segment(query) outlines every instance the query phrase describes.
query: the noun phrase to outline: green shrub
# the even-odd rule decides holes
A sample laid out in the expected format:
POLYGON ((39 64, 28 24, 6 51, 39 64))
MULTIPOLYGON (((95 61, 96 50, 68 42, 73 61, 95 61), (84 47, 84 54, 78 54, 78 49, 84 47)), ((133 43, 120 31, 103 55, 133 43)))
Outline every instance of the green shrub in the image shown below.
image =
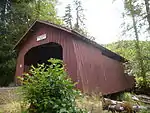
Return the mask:
POLYGON ((126 92, 122 94, 122 99, 126 101, 132 101, 132 94, 128 92, 126 92))
POLYGON ((145 82, 142 77, 136 77, 136 85, 139 89, 142 88, 150 88, 150 81, 148 77, 147 76, 147 80, 145 82))
POLYGON ((119 100, 123 101, 127 101, 131 102, 132 100, 132 94, 128 92, 124 92, 120 94, 117 98, 119 100))
POLYGON ((65 72, 63 63, 61 60, 51 59, 47 61, 52 65, 40 64, 36 67, 38 68, 36 68, 32 66, 32 69, 29 71, 30 75, 29 74, 25 74, 23 79, 23 83, 24 85, 22 87, 25 100, 30 104, 29 111, 33 113, 81 113, 85 112, 83 111, 76 106, 75 100, 76 96, 78 96, 79 93, 80 92, 74 89, 74 85, 69 77, 68 77, 66 72, 65 72))

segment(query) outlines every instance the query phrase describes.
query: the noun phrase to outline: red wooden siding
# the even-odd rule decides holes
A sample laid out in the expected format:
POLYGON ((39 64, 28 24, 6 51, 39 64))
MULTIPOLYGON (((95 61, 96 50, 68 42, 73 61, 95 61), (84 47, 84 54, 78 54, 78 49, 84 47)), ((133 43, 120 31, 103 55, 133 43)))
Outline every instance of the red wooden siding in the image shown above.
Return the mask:
POLYGON ((64 62, 67 66, 66 67, 68 74, 72 76, 73 81, 76 81, 76 68, 77 62, 76 64, 75 54, 73 48, 73 44, 71 39, 71 35, 68 35, 66 32, 62 31, 46 26, 40 25, 40 28, 35 30, 37 31, 31 34, 33 35, 31 35, 27 38, 26 43, 23 43, 20 49, 19 54, 17 60, 16 72, 16 76, 18 76, 22 75, 24 68, 24 56, 31 48, 47 43, 51 42, 55 42, 61 45, 63 49, 63 58, 64 62), (36 37, 42 34, 43 34, 45 33, 47 34, 47 38, 44 40, 42 40, 38 42, 36 41, 36 37), (20 68, 20 63, 23 66, 21 67, 20 68))
POLYGON ((74 45, 74 49, 78 63, 77 64, 77 77, 81 78, 82 85, 83 89, 85 92, 89 92, 94 91, 99 89, 99 90, 105 94, 114 93, 119 91, 123 91, 125 89, 129 88, 129 86, 124 75, 124 69, 122 63, 118 61, 114 60, 103 55, 102 54, 99 49, 95 48, 92 46, 79 40, 75 40, 73 41, 74 45))
POLYGON ((101 50, 93 46, 93 45, 83 41, 73 34, 52 26, 41 23, 37 23, 32 27, 33 31, 29 31, 25 37, 23 38, 25 38, 24 42, 19 45, 18 49, 19 49, 18 54, 16 70, 16 76, 21 76, 24 70, 24 57, 27 52, 32 48, 40 45, 48 43, 53 42, 57 43, 61 45, 63 49, 63 60, 66 65, 66 69, 73 81, 78 83, 76 87, 81 90, 85 92, 100 91, 104 94, 116 93, 117 92, 133 87, 133 78, 124 76, 124 70, 123 66, 121 62, 108 57, 102 54, 101 50), (36 37, 43 34, 47 34, 47 38, 43 40, 39 41, 36 41, 36 37))

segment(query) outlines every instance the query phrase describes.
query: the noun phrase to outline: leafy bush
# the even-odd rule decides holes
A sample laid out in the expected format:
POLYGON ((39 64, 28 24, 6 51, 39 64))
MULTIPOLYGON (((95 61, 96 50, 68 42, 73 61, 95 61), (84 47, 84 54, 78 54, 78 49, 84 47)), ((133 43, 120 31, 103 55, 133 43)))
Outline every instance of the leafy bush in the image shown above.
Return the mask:
POLYGON ((121 93, 121 94, 117 96, 117 100, 126 101, 131 102, 132 100, 132 94, 128 92, 125 92, 121 93))
POLYGON ((132 101, 132 94, 128 92, 126 92, 122 94, 122 99, 126 101, 132 101))
POLYGON ((25 74, 23 79, 23 83, 24 85, 22 87, 24 96, 26 101, 30 104, 29 111, 33 113, 81 113, 85 112, 83 111, 76 106, 75 99, 77 95, 78 97, 79 91, 74 90, 74 85, 71 80, 67 75, 64 69, 64 65, 61 63, 64 63, 60 60, 55 59, 51 59, 47 61, 52 65, 40 64, 38 64, 37 68, 36 68, 32 66, 32 69, 28 72, 31 74, 25 74))
POLYGON ((142 77, 136 77, 136 84, 138 88, 150 88, 150 81, 148 77, 146 81, 144 81, 142 77), (145 82, 146 82, 146 83, 145 84, 145 82))

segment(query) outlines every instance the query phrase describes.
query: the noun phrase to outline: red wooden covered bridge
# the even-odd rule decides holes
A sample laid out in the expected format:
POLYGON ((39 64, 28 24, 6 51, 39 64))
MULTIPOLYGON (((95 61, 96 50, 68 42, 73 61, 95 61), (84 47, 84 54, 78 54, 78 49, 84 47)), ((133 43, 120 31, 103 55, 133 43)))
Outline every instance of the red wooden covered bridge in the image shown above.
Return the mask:
POLYGON ((33 23, 33 24, 18 42, 15 47, 18 53, 17 63, 16 68, 16 76, 21 76, 23 72, 27 71, 29 69, 30 65, 34 65, 38 63, 46 63, 47 59, 54 58, 62 59, 66 65, 66 69, 72 80, 78 83, 76 87, 81 90, 85 92, 99 91, 105 94, 109 94, 118 92, 126 90, 131 88, 134 86, 134 82, 133 78, 124 74, 124 68, 123 63, 127 61, 124 58, 109 50, 100 45, 95 42, 88 39, 80 34, 76 32, 54 24, 43 21, 37 21, 33 23))

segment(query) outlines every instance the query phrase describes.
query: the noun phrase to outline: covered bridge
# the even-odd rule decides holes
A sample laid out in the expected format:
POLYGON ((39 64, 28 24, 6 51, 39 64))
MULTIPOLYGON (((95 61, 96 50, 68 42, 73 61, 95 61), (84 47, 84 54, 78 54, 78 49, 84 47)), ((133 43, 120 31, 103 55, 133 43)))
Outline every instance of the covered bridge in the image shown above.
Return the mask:
POLYGON ((134 84, 134 80, 129 76, 124 75, 124 68, 123 63, 127 61, 124 58, 109 50, 100 45, 95 42, 88 39, 80 34, 76 32, 54 24, 43 21, 37 21, 33 23, 33 24, 18 42, 15 47, 18 53, 16 69, 16 76, 21 76, 23 72, 26 72, 32 64, 34 65, 38 63, 46 63, 48 59, 53 58, 62 59, 66 65, 66 69, 73 81, 78 83, 76 87, 81 90, 85 92, 99 91, 105 94, 109 94, 119 92, 128 89, 132 88, 134 84))

